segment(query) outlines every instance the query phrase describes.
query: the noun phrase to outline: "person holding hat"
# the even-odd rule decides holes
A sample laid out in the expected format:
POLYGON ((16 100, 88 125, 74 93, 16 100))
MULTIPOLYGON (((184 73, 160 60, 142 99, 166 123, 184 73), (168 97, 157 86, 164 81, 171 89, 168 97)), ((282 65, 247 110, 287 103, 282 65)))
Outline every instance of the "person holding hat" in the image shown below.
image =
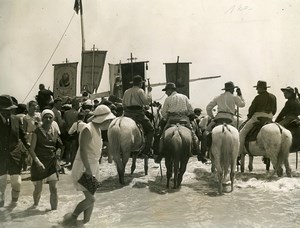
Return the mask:
POLYGON ((201 145, 201 154, 205 154, 207 150, 207 146, 211 146, 211 132, 214 127, 219 123, 223 123, 224 122, 229 123, 233 123, 236 107, 241 107, 239 108, 245 107, 245 102, 239 87, 235 86, 233 82, 229 81, 230 82, 226 82, 224 87, 222 90, 225 92, 216 97, 207 105, 206 109, 208 116, 212 119, 203 135, 203 139, 201 145), (213 110, 217 106, 217 113, 214 117, 213 110), (237 95, 234 95, 235 88, 237 95))
POLYGON ((4 206, 5 195, 5 191, 7 184, 7 175, 10 175, 10 181, 12 189, 11 195, 12 197, 12 204, 16 204, 18 200, 20 192, 21 186, 21 176, 20 176, 22 167, 21 158, 21 147, 20 138, 27 150, 30 146, 26 139, 26 135, 20 118, 16 117, 13 113, 17 107, 13 102, 11 96, 7 95, 1 95, 0 98, 0 207, 4 206))
POLYGON ((300 113, 300 103, 298 99, 296 98, 296 94, 293 88, 288 86, 289 87, 283 88, 281 90, 283 93, 286 100, 287 98, 287 100, 283 108, 276 118, 275 122, 279 122, 278 123, 286 128, 289 128, 290 123, 295 120, 299 121, 298 115, 299 117, 300 113))
POLYGON ((57 186, 57 182, 59 179, 58 175, 59 169, 57 165, 61 152, 63 145, 58 133, 57 129, 53 127, 54 115, 53 111, 49 109, 44 109, 41 114, 42 124, 38 126, 34 131, 32 135, 31 145, 30 150, 30 154, 33 160, 30 171, 31 173, 31 181, 33 182, 34 186, 33 198, 34 202, 34 207, 38 206, 42 191, 43 183, 49 184, 50 196, 50 200, 51 210, 56 210, 58 203, 57 186))
POLYGON ((254 99, 251 104, 249 108, 247 117, 248 119, 246 123, 240 131, 240 154, 242 154, 244 149, 244 147, 245 139, 248 133, 256 122, 259 122, 259 117, 269 118, 271 121, 277 110, 277 105, 276 96, 272 94, 267 91, 267 88, 270 88, 270 86, 267 86, 267 82, 259 80, 256 86, 252 86, 256 88, 258 94, 254 99))
POLYGON ((124 92, 123 99, 122 103, 124 108, 124 116, 129 117, 141 124, 145 133, 145 145, 144 149, 141 153, 149 157, 153 155, 151 149, 154 136, 154 128, 151 122, 145 113, 144 107, 150 105, 152 98, 151 94, 152 88, 148 86, 148 94, 142 88, 144 81, 141 76, 137 75, 133 77, 132 87, 128 89, 124 92))
POLYGON ((99 160, 101 155, 102 141, 101 128, 108 127, 109 123, 116 117, 111 113, 111 110, 105 105, 99 105, 94 111, 92 116, 88 119, 89 123, 84 126, 79 135, 79 147, 73 164, 72 173, 73 184, 76 190, 84 192, 85 199, 78 203, 75 209, 72 213, 67 213, 64 217, 63 225, 67 225, 76 224, 77 218, 83 211, 84 215, 83 223, 89 222, 93 209, 95 200, 94 193, 89 192, 85 187, 78 182, 84 173, 88 176, 94 176, 99 182, 100 178, 99 160))

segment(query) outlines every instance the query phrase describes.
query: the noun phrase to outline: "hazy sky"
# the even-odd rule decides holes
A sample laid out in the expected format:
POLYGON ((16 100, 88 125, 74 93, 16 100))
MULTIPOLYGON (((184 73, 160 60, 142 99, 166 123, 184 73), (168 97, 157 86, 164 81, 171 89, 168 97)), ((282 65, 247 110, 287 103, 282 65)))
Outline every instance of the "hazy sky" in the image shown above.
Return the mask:
MULTIPOLYGON (((247 104, 246 108, 242 112, 246 113, 248 108, 256 93, 254 86, 258 80, 266 80, 271 87, 269 91, 277 95, 279 111, 285 102, 280 88, 290 85, 300 87, 300 69, 299 65, 300 55, 300 1, 258 0, 201 0, 83 0, 86 49, 90 50, 94 44, 100 50, 107 50, 107 56, 101 84, 97 92, 107 91, 109 87, 108 80, 108 63, 127 62, 131 52, 140 61, 149 61, 149 69, 146 76, 152 83, 165 82, 165 69, 163 63, 176 62, 178 55, 181 62, 193 62, 190 66, 190 79, 214 75, 222 75, 219 79, 193 82, 190 86, 190 95, 193 106, 204 108, 213 97, 221 93, 225 82, 232 81, 241 88, 247 104)), ((0 28, 1 32, 0 41, 0 94, 13 94, 21 103, 45 67, 41 77, 28 97, 26 101, 33 99, 38 90, 38 84, 43 83, 53 89, 53 64, 62 63, 66 58, 71 62, 81 62, 81 44, 80 21, 79 15, 74 16, 66 33, 46 69, 46 64, 52 54, 74 13, 73 6, 75 0, 0 0, 0 28)), ((155 87, 153 91, 153 99, 160 99, 164 94, 161 87, 155 87)))

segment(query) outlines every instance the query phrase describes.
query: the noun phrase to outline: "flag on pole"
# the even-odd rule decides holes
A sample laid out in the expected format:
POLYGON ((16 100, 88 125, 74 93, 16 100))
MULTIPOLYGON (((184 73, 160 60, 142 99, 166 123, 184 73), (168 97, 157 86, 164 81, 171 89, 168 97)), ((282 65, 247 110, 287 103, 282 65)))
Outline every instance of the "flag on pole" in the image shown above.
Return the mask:
POLYGON ((80 0, 75 0, 74 7, 75 12, 78 14, 79 10, 81 15, 82 13, 82 1, 80 0))
POLYGON ((122 82, 121 71, 121 64, 110 64, 109 62, 109 76, 110 90, 110 94, 114 95, 119 98, 122 98, 123 96, 122 82))
MULTIPOLYGON (((145 63, 147 62, 136 62, 132 63, 127 63, 121 64, 122 85, 123 89, 123 93, 129 88, 133 87, 132 86, 131 82, 132 82, 134 76, 139 75, 145 80, 145 63)), ((145 89, 145 85, 144 84, 142 88, 145 89)))
POLYGON ((107 51, 103 51, 93 50, 91 51, 83 51, 82 54, 81 76, 81 92, 86 91, 91 94, 97 92, 98 87, 99 87, 102 76, 107 51))
POLYGON ((77 68, 78 62, 71 62, 73 63, 53 64, 54 68, 54 83, 53 88, 54 98, 60 97, 62 98, 67 96, 72 97, 76 96, 77 75, 77 68))
POLYGON ((180 63, 176 62, 178 63, 165 63, 166 67, 166 82, 172 82, 176 84, 177 90, 178 92, 183 94, 189 97, 189 64, 191 63, 180 63))

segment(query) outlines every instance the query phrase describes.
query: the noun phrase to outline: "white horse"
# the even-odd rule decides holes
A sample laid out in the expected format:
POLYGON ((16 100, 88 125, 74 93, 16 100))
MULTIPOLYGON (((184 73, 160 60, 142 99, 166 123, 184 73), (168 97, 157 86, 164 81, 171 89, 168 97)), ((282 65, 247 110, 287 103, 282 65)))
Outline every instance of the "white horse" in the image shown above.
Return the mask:
MULTIPOLYGON (((130 118, 122 116, 117 118, 113 120, 109 126, 108 131, 109 150, 111 154, 116 165, 119 177, 119 182, 124 185, 124 180, 125 168, 128 161, 132 153, 132 159, 131 174, 133 173, 136 167, 136 160, 138 152, 141 151, 144 145, 144 137, 141 131, 135 122, 135 121, 130 118)), ((145 175, 149 174, 148 173, 148 159, 146 156, 144 159, 144 167, 145 175)))
MULTIPOLYGON (((291 146, 292 142, 292 136, 289 130, 286 129, 280 125, 276 123, 270 123, 265 125, 264 125, 258 133, 256 141, 249 142, 249 170, 252 171, 253 167, 253 156, 264 156, 265 158, 269 158, 276 172, 279 177, 283 174, 282 164, 284 164, 288 178, 291 176, 291 171, 288 159, 291 146)), ((241 153, 241 172, 244 172, 245 160, 245 153, 241 153)), ((243 150, 246 151, 246 149, 243 150)))
POLYGON ((218 190, 219 194, 222 194, 223 190, 223 181, 226 177, 228 173, 229 167, 230 169, 231 191, 233 191, 233 185, 235 174, 235 168, 239 151, 239 134, 238 130, 234 127, 226 124, 222 124, 215 127, 212 131, 212 142, 211 151, 212 171, 217 170, 219 185, 218 190))

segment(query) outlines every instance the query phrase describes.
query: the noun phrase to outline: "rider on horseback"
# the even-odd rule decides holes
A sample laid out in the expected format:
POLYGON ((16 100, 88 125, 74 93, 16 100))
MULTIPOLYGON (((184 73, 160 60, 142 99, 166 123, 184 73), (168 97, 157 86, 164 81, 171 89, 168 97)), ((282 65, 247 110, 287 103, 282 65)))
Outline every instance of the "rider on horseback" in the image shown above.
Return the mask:
MULTIPOLYGON (((171 124, 170 122, 179 120, 180 118, 180 122, 184 122, 184 126, 188 127, 191 131, 193 142, 193 149, 195 150, 199 150, 199 142, 197 137, 195 133, 192 129, 192 127, 189 120, 189 116, 193 114, 194 113, 193 108, 188 97, 183 94, 178 93, 176 90, 176 85, 173 83, 169 82, 164 89, 162 89, 168 96, 165 100, 161 111, 163 119, 162 118, 161 129, 163 131, 171 124)), ((162 155, 160 150, 158 156, 155 160, 156 163, 158 163, 162 160, 162 155)), ((163 140, 163 138, 161 138, 160 143, 161 144, 163 140)))
POLYGON ((290 124, 294 121, 299 121, 298 115, 300 115, 300 103, 298 99, 296 98, 296 94, 293 88, 289 87, 287 87, 281 89, 284 94, 284 96, 287 100, 284 107, 283 108, 277 117, 275 121, 276 122, 288 129, 289 129, 290 124))
POLYGON ((277 109, 276 97, 272 94, 267 92, 267 88, 269 88, 269 87, 265 81, 258 81, 256 87, 255 85, 258 94, 254 99, 249 109, 247 117, 248 117, 248 120, 240 131, 240 154, 242 154, 244 149, 245 139, 249 131, 251 130, 255 123, 259 122, 261 117, 266 118, 272 120, 274 114, 276 113, 277 109))
POLYGON ((212 129, 218 124, 221 123, 232 123, 234 118, 236 105, 238 107, 243 107, 245 106, 245 102, 240 89, 236 86, 235 86, 233 82, 230 81, 225 83, 225 88, 221 89, 226 91, 225 92, 216 97, 207 105, 206 109, 208 116, 212 118, 212 120, 207 127, 203 135, 203 137, 201 145, 201 154, 205 155, 206 151, 207 151, 207 147, 210 147, 211 142, 210 137, 212 129), (213 112, 213 108, 218 105, 218 110, 216 115, 214 118, 213 112), (237 96, 233 95, 234 91, 235 87, 236 88, 237 96))
POLYGON ((148 156, 152 156, 151 148, 154 135, 154 128, 150 121, 145 114, 144 106, 149 105, 151 102, 152 98, 151 94, 152 88, 148 86, 148 93, 146 94, 142 87, 144 81, 141 76, 137 75, 133 77, 133 86, 124 92, 123 99, 122 103, 124 108, 124 116, 129 117, 141 124, 145 134, 145 146, 142 152, 143 154, 148 156))

